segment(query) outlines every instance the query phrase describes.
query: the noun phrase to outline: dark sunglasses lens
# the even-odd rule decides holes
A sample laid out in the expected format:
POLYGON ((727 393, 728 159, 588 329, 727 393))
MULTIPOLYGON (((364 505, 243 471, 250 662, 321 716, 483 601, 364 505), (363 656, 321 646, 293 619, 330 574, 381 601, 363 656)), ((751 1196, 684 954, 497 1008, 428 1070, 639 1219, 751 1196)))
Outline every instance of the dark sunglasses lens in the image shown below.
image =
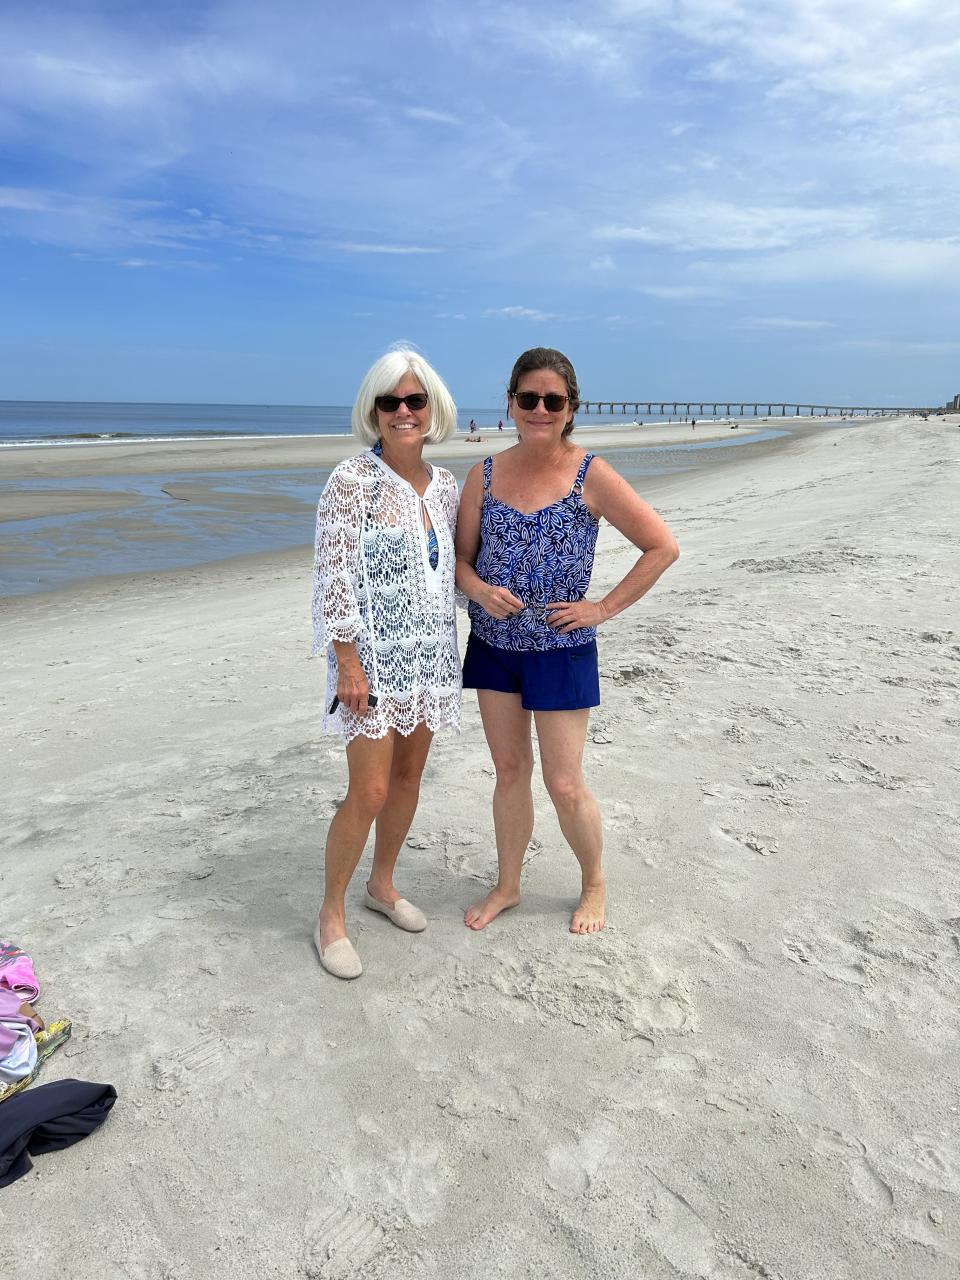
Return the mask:
POLYGON ((532 392, 517 392, 515 398, 520 408, 525 411, 534 410, 542 398, 546 410, 551 413, 556 413, 562 410, 568 398, 557 393, 550 393, 542 397, 532 392))
POLYGON ((391 413, 396 412, 401 403, 405 403, 410 410, 415 411, 422 410, 426 406, 428 399, 426 393, 413 393, 404 397, 399 397, 391 395, 383 395, 375 398, 375 406, 380 412, 391 413))

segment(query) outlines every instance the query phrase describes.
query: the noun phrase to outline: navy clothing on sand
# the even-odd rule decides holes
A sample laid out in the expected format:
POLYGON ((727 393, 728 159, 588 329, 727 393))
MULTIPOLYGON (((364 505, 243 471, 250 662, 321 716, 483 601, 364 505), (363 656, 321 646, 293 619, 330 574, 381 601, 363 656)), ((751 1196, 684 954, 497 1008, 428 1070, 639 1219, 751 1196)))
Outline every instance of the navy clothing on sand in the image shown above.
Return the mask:
POLYGON ((26 1174, 32 1167, 31 1156, 65 1148, 79 1141, 99 1127, 106 1118, 117 1097, 114 1086, 69 1079, 63 1079, 15 1094, 0 1105, 0 1187, 8 1185, 26 1174))

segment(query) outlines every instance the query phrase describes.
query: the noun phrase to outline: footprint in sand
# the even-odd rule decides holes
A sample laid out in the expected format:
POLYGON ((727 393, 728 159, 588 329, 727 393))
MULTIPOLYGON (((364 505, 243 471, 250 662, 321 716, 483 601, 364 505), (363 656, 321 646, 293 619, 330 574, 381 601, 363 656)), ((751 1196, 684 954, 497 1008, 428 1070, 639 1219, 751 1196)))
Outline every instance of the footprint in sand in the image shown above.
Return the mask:
POLYGON ((841 957, 824 955, 816 942, 796 936, 785 936, 782 941, 782 946, 785 957, 794 964, 822 974, 832 981, 851 986, 866 987, 870 982, 870 976, 863 964, 858 962, 846 963, 841 957))
POLYGON ((432 1025, 411 1007, 406 1005, 398 1007, 381 997, 372 995, 364 1003, 363 1010, 364 1018, 378 1037, 382 1035, 384 1027, 393 1043, 399 1059, 413 1067, 419 1074, 432 1075, 444 1072, 448 1066, 447 1056, 442 1050, 432 1025))
POLYGON ((957 1148, 955 1133, 951 1126, 938 1133, 915 1133, 901 1139, 890 1156, 890 1164, 906 1178, 926 1188, 936 1194, 960 1195, 960 1152, 957 1148))
POLYGON ((644 1179, 643 1198, 648 1204, 648 1216, 638 1224, 640 1233, 669 1264, 683 1275, 706 1276, 715 1274, 718 1258, 717 1242, 710 1227, 701 1215, 683 1195, 669 1186, 649 1169, 648 1180, 644 1179))
POLYGON ((812 1140, 813 1149, 823 1155, 841 1157, 849 1170, 855 1192, 864 1203, 882 1210, 890 1209, 894 1202, 894 1193, 868 1157, 866 1145, 860 1139, 837 1130, 818 1127, 811 1129, 800 1127, 800 1133, 812 1140))
POLYGON ((550 1148, 547 1153, 545 1181, 555 1191, 570 1198, 580 1197, 588 1193, 605 1165, 609 1164, 616 1145, 616 1132, 613 1126, 606 1121, 595 1126, 576 1143, 557 1145, 550 1148))
POLYGON ((385 1237, 382 1228, 372 1219, 348 1207, 340 1207, 327 1212, 314 1227, 307 1231, 304 1243, 300 1271, 307 1280, 348 1280, 357 1275, 384 1249, 385 1237))
POLYGON ((227 1057, 225 1044, 217 1032, 211 1031, 194 1042, 168 1055, 155 1057, 152 1062, 153 1084, 158 1091, 189 1091, 195 1084, 215 1077, 222 1078, 227 1057))
POLYGON ((520 1093, 517 1088, 504 1082, 501 1076, 486 1077, 475 1070, 468 1079, 454 1084, 447 1098, 439 1102, 440 1109, 450 1118, 461 1120, 481 1120, 487 1123, 494 1115, 513 1123, 519 1121, 522 1108, 520 1093))
POLYGON ((440 1148, 413 1143, 405 1151, 395 1153, 389 1157, 390 1170, 386 1175, 386 1183, 410 1220, 415 1226, 426 1226, 436 1221, 444 1210, 444 1199, 439 1176, 440 1148))
POLYGON ((637 1034, 654 1035, 659 1032, 684 1035, 697 1029, 696 1011, 686 983, 681 977, 660 976, 643 956, 631 954, 627 946, 612 936, 595 936, 589 953, 543 950, 521 961, 507 954, 485 982, 508 997, 531 1007, 541 1018, 633 1039, 637 1034))
POLYGON ((890 1209, 894 1203, 894 1192, 874 1166, 865 1156, 853 1162, 851 1172, 854 1189, 861 1200, 867 1204, 884 1211, 890 1209))

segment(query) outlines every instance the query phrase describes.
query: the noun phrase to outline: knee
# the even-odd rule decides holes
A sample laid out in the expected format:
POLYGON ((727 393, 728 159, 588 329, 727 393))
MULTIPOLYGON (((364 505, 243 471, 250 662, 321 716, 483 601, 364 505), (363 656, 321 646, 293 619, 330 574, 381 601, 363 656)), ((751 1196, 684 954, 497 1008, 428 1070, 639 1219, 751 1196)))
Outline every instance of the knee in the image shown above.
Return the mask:
POLYGON ((399 768, 395 768, 391 775, 390 784, 391 789, 410 795, 418 795, 422 778, 423 768, 404 766, 399 768))
POLYGON ((531 756, 521 754, 499 757, 494 760, 498 786, 511 787, 521 785, 528 785, 532 774, 533 761, 531 756))
POLYGON ((356 808, 364 818, 373 821, 379 814, 383 808, 387 799, 389 788, 386 780, 378 779, 366 779, 350 786, 345 803, 349 804, 356 808))
POLYGON ((582 772, 570 773, 545 774, 544 782, 550 798, 557 809, 567 811, 577 809, 583 801, 586 794, 586 787, 582 772))

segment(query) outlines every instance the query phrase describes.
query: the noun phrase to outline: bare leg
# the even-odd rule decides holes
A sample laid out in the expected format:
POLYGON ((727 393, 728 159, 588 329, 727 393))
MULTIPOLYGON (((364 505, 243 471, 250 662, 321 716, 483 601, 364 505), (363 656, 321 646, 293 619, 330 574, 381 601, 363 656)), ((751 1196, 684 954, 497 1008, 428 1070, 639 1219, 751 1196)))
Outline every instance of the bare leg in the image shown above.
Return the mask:
POLYGON ((321 946, 324 950, 332 943, 347 936, 345 913, 345 894, 363 851, 371 826, 385 804, 388 794, 395 735, 392 730, 384 739, 371 739, 358 735, 346 747, 349 776, 347 795, 330 824, 325 851, 324 899, 319 912, 321 946))
POLYGON ((433 737, 432 732, 422 721, 410 736, 394 735, 394 746, 387 798, 376 820, 375 848, 371 875, 366 887, 373 898, 392 907, 401 896, 393 885, 393 873, 401 846, 409 831, 418 803, 421 779, 433 737))
POLYGON ((533 762, 530 713, 522 709, 520 695, 479 689, 478 700, 486 739, 492 756, 497 778, 493 802, 493 809, 498 858, 498 883, 485 898, 468 908, 463 918, 467 926, 475 930, 483 929, 503 910, 517 905, 520 900, 520 881, 523 859, 533 831, 533 804, 531 788, 533 762))
POLYGON ((589 710, 535 712, 544 782, 555 807, 563 834, 578 860, 581 870, 581 899, 571 919, 570 932, 584 934, 604 929, 605 889, 601 863, 603 838, 600 815, 596 800, 586 785, 582 770, 582 757, 589 716, 589 710))

